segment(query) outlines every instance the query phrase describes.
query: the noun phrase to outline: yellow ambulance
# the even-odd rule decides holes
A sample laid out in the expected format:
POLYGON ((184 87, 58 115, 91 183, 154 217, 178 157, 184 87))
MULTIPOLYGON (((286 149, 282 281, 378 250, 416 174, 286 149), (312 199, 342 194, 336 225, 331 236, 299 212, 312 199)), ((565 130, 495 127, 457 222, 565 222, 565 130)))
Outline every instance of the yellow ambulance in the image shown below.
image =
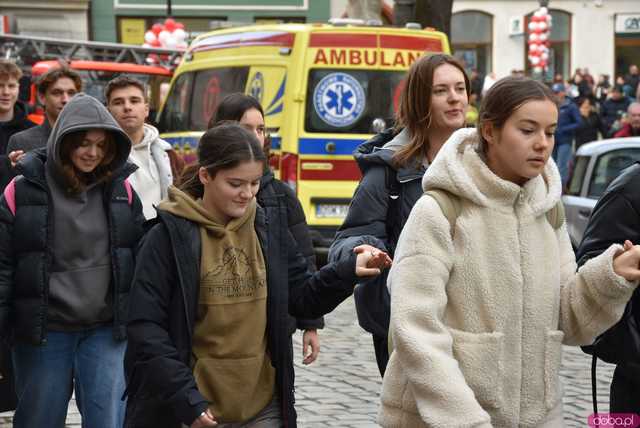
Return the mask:
POLYGON ((352 154, 358 145, 382 128, 392 125, 407 69, 415 59, 426 53, 449 52, 447 36, 439 32, 414 29, 328 24, 276 24, 229 28, 201 35, 193 41, 174 75, 169 94, 158 116, 158 125, 162 136, 181 152, 187 162, 194 159, 197 143, 220 99, 229 93, 242 92, 253 95, 263 106, 267 128, 272 137, 272 165, 280 179, 295 189, 304 209, 316 248, 327 248, 346 214, 353 193, 361 176, 352 154))

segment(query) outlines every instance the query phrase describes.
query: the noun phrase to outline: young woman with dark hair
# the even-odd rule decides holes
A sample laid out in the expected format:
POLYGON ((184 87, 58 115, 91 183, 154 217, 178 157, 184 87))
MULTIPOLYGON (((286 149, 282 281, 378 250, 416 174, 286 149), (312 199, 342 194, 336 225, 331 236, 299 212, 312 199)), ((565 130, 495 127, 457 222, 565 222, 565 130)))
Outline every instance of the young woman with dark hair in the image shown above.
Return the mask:
MULTIPOLYGON (((367 251, 384 251, 393 256, 399 235, 413 206, 422 193, 420 180, 442 146, 452 133, 465 125, 470 89, 470 83, 464 69, 452 56, 442 54, 421 57, 410 68, 402 94, 395 129, 384 131, 358 147, 354 155, 363 177, 354 195, 346 218, 339 230, 329 252, 329 260, 339 260, 350 255, 354 248, 365 244, 367 251)), ((386 287, 386 271, 375 280, 381 285, 374 287, 364 286, 356 288, 354 295, 360 325, 372 335, 379 371, 383 376, 388 359, 387 341, 389 320, 389 297, 386 287)))
MULTIPOLYGON (((270 200, 281 197, 286 206, 287 223, 290 231, 300 251, 307 260, 310 271, 316 271, 315 254, 303 209, 293 190, 281 181, 276 179, 268 164, 270 148, 270 140, 266 135, 263 109, 258 101, 251 96, 240 93, 233 93, 223 98, 209 124, 210 128, 224 122, 236 122, 254 134, 263 147, 267 161, 267 165, 261 179, 260 188, 256 197, 259 204, 263 206, 270 200)), ((310 364, 315 361, 320 351, 320 343, 317 330, 324 327, 324 318, 312 319, 297 319, 290 316, 290 331, 292 335, 297 328, 303 330, 302 344, 303 364, 310 364)))
POLYGON ((256 198, 265 166, 266 157, 257 138, 239 125, 224 124, 206 131, 198 145, 198 163, 188 168, 181 190, 171 186, 168 199, 159 205, 157 223, 149 231, 139 252, 132 294, 128 330, 129 338, 125 366, 128 377, 128 403, 125 427, 158 427, 251 426, 269 427, 296 426, 293 390, 293 365, 287 316, 318 317, 332 310, 351 293, 358 276, 378 275, 380 271, 369 252, 354 253, 350 259, 325 266, 312 275, 288 230, 285 206, 276 197, 259 207, 256 198))
POLYGON ((394 347, 384 379, 378 422, 385 427, 439 427, 443 426, 506 427, 524 426, 552 428, 564 426, 559 372, 563 345, 586 345, 619 319, 640 278, 640 246, 613 245, 578 270, 560 206, 561 182, 558 170, 551 157, 559 112, 555 96, 545 85, 532 79, 511 77, 498 81, 481 101, 478 129, 462 129, 453 134, 422 179, 425 195, 417 202, 401 234, 389 280, 391 296, 391 338, 394 347))
POLYGON ((132 142, 97 99, 78 93, 62 110, 48 140, 47 148, 27 153, 16 166, 20 174, 7 186, 0 204, 0 335, 11 342, 18 404, 14 419, 14 427, 64 427, 68 404, 74 389, 83 426, 113 428, 122 427, 125 406, 121 398, 125 388, 123 361, 126 344, 125 324, 128 299, 134 268, 134 250, 142 234, 142 204, 125 180, 135 168, 126 162, 132 142))

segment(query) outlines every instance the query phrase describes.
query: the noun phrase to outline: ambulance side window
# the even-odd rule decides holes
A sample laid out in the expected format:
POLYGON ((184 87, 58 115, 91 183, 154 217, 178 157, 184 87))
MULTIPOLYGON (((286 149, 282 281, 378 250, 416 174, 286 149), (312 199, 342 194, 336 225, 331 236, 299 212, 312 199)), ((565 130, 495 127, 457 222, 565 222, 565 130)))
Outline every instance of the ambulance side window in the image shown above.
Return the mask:
POLYGON ((244 92, 250 67, 246 67, 231 67, 208 69, 197 72, 195 79, 194 86, 193 96, 191 104, 191 111, 189 129, 191 131, 203 131, 207 129, 207 125, 219 102, 223 97, 231 93, 238 92, 244 92))
POLYGON ((399 96, 401 92, 405 73, 397 71, 374 70, 322 69, 311 69, 309 76, 307 91, 305 115, 305 131, 310 132, 333 133, 359 133, 366 134, 374 132, 372 125, 375 119, 382 119, 388 128, 393 126, 394 117, 399 101, 399 96))
POLYGON ((191 99, 193 78, 194 73, 184 73, 178 77, 170 91, 158 123, 160 132, 179 132, 188 131, 189 103, 191 99))

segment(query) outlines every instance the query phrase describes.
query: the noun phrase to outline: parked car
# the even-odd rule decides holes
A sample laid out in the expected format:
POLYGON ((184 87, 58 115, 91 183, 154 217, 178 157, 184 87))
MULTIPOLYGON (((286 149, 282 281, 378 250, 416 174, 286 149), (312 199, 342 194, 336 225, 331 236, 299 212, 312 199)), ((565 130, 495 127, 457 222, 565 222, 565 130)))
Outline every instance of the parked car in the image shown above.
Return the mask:
POLYGON ((597 202, 613 179, 617 177, 623 169, 640 160, 640 137, 630 137, 626 138, 609 139, 588 143, 580 147, 574 157, 572 171, 567 191, 562 199, 565 207, 568 232, 573 246, 577 248, 581 241, 591 213, 597 202))

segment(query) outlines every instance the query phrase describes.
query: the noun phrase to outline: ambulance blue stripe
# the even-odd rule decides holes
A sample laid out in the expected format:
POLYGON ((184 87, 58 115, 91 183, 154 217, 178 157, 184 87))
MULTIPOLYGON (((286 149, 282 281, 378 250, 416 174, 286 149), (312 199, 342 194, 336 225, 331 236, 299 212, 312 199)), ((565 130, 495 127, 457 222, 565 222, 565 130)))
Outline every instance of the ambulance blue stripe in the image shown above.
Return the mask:
POLYGON ((361 144, 366 140, 360 139, 338 139, 316 138, 299 138, 299 153, 302 154, 327 155, 351 155, 360 144, 361 144), (331 142, 335 144, 335 151, 329 152, 326 148, 328 142, 331 142))
MULTIPOLYGON (((280 86, 274 98, 271 102, 270 105, 264 110, 269 111, 275 105, 280 101, 284 94, 285 85, 286 81, 286 73, 282 81, 280 86)), ((271 113, 267 113, 267 115, 269 114, 273 114, 271 113)))
POLYGON ((283 108, 283 102, 282 102, 274 109, 265 113, 265 116, 269 116, 282 112, 283 108))

